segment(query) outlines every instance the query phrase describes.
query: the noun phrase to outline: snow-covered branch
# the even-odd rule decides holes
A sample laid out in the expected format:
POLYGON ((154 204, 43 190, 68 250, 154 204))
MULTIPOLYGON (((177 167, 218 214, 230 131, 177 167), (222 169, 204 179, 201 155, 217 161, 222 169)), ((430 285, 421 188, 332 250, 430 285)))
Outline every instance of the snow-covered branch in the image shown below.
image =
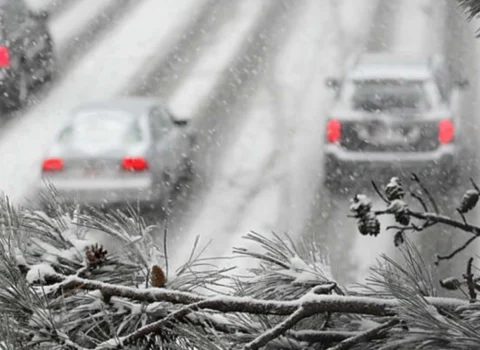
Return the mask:
MULTIPOLYGON (((197 308, 214 310, 226 313, 242 312, 243 313, 269 315, 291 315, 301 307, 308 309, 310 314, 330 312, 335 313, 343 313, 362 314, 380 316, 392 316, 396 314, 395 309, 400 306, 399 302, 393 298, 389 299, 357 296, 325 295, 310 294, 304 297, 294 301, 259 300, 248 297, 222 296, 208 298, 197 294, 171 290, 163 288, 156 288, 140 289, 90 280, 72 276, 67 277, 56 274, 46 276, 46 280, 62 282, 55 286, 55 290, 59 288, 65 291, 76 290, 100 291, 104 296, 113 297, 121 297, 136 301, 152 303, 157 302, 166 302, 185 305, 198 304, 197 308)), ((454 313, 457 308, 466 305, 466 301, 453 298, 441 298, 427 297, 426 300, 433 306, 454 313)))

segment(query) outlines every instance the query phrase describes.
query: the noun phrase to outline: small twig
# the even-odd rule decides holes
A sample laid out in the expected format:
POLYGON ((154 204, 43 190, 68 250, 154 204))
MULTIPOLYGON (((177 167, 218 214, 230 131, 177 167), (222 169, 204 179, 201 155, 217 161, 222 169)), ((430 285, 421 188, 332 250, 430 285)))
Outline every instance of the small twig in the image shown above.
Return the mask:
POLYGON ((381 192, 375 182, 372 180, 371 182, 374 188, 374 189, 380 198, 387 204, 391 203, 386 199, 386 198, 381 192))
POLYGON ((472 184, 476 191, 480 193, 480 189, 477 185, 473 179, 474 178, 469 177, 471 178, 469 178, 472 184))
POLYGON ((303 319, 311 315, 311 312, 307 311, 302 305, 293 313, 282 322, 278 324, 267 332, 263 333, 253 340, 244 346, 243 350, 255 350, 259 349, 280 336, 290 329, 303 319))
POLYGON ((298 331, 290 331, 286 334, 290 337, 296 340, 311 343, 318 343, 327 344, 334 343, 356 336, 360 334, 359 332, 349 331, 336 331, 330 330, 326 331, 306 330, 300 330, 298 331))
POLYGON ((457 208, 457 212, 458 212, 462 219, 464 224, 467 225, 468 225, 468 223, 463 213, 457 208))
POLYGON ((429 210, 425 202, 421 196, 414 192, 411 192, 412 197, 418 200, 420 203, 425 212, 428 212, 429 210))
POLYGON ((325 319, 323 323, 322 324, 321 329, 323 330, 327 329, 330 325, 331 317, 332 317, 332 313, 327 313, 325 317, 325 319))
POLYGON ((167 248, 167 240, 168 224, 168 220, 169 219, 165 218, 164 223, 164 238, 163 236, 164 250, 165 268, 165 272, 167 280, 168 280, 169 273, 167 248))
MULTIPOLYGON (((428 221, 430 222, 429 226, 433 226, 433 224, 440 223, 459 229, 465 232, 471 233, 477 236, 480 236, 480 227, 475 226, 458 221, 446 216, 441 215, 433 213, 425 213, 408 210, 408 214, 415 218, 428 221)), ((388 213, 384 211, 375 211, 375 215, 383 215, 388 213)))
POLYGON ((435 213, 438 214, 439 212, 438 206, 437 205, 433 197, 430 192, 422 183, 416 174, 413 173, 412 175, 412 179, 419 185, 422 190, 427 196, 434 209, 435 213))
POLYGON ((464 277, 466 280, 470 298, 470 303, 474 303, 476 300, 477 295, 475 291, 475 283, 474 283, 472 271, 473 257, 471 257, 468 261, 466 274, 464 277))
POLYGON ((335 346, 328 349, 329 350, 347 350, 360 343, 371 340, 376 338, 383 332, 397 325, 400 321, 397 319, 393 319, 386 323, 379 326, 366 331, 345 340, 341 342, 335 346))
POLYGON ((456 255, 462 251, 477 238, 479 237, 477 236, 472 236, 471 238, 467 240, 464 244, 456 249, 451 253, 449 255, 443 256, 437 255, 437 259, 435 263, 437 266, 439 262, 441 260, 448 260, 452 258, 456 255))
MULTIPOLYGON (((149 335, 157 332, 168 322, 178 318, 184 317, 190 313, 200 308, 202 308, 207 301, 200 301, 200 302, 188 305, 185 306, 163 318, 158 321, 149 324, 145 326, 140 328, 128 335, 123 337, 119 338, 116 343, 116 348, 119 349, 123 348, 126 345, 131 344, 140 339, 144 338, 149 335)), ((97 346, 97 349, 103 349, 105 345, 112 343, 112 339, 97 346)))

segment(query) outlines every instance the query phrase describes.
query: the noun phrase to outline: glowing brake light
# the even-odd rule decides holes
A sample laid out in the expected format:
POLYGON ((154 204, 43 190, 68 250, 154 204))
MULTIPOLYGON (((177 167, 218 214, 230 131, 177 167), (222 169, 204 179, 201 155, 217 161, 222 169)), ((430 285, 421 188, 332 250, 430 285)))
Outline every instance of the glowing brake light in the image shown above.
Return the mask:
POLYGON ((447 144, 451 142, 453 140, 454 136, 454 127, 453 122, 449 119, 444 119, 439 122, 438 127, 438 139, 441 144, 447 144))
POLYGON ((327 129, 327 139, 329 143, 333 143, 339 141, 341 137, 341 123, 337 120, 333 119, 328 120, 327 129))
POLYGON ((148 169, 148 164, 146 160, 142 157, 125 157, 122 162, 122 165, 123 169, 130 171, 142 171, 148 169))
POLYGON ((7 68, 5 67, 9 67, 10 63, 9 51, 7 47, 5 46, 0 46, 0 67, 7 68))
POLYGON ((43 163, 42 170, 45 172, 50 172, 59 171, 63 169, 63 160, 60 158, 48 158, 43 161, 43 163))

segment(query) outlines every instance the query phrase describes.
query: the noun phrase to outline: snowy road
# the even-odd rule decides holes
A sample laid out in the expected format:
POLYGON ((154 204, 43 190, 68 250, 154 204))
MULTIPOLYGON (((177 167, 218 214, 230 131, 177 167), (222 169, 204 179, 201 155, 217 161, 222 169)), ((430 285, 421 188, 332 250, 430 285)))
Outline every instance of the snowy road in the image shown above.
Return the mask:
MULTIPOLYGON (((33 94, 29 108, 7 117, 0 131, 1 172, 0 186, 15 202, 25 202, 25 196, 33 197, 41 159, 53 136, 63 124, 69 109, 81 102, 130 94, 156 96, 166 101, 177 114, 190 118, 199 133, 200 149, 195 158, 200 174, 193 182, 182 186, 174 196, 169 221, 171 250, 176 252, 173 265, 183 262, 197 234, 202 236, 202 242, 214 240, 208 255, 228 255, 231 245, 241 245, 240 237, 249 230, 287 232, 297 239, 301 237, 322 242, 331 255, 334 273, 341 280, 360 279, 381 252, 393 251, 393 244, 389 234, 373 239, 358 236, 354 220, 347 219, 348 201, 334 198, 319 185, 323 176, 322 156, 324 119, 333 95, 324 86, 325 77, 340 73, 346 57, 361 49, 425 53, 444 51, 458 66, 464 65, 469 76, 479 76, 474 62, 480 53, 480 45, 472 40, 472 30, 450 4, 433 0, 364 0, 308 0, 301 2, 286 0, 245 0, 234 2, 217 0, 29 0, 34 8, 51 12, 49 23, 56 45, 60 70, 56 81, 33 94), (464 50, 468 44, 478 50, 464 50)), ((420 243, 430 255, 455 243, 449 231, 442 231, 434 242, 421 238, 420 243)), ((476 140, 478 106, 466 103, 464 112, 470 125, 469 138, 476 140)), ((463 176, 478 175, 476 163, 470 166, 463 176)), ((476 77, 468 97, 477 100, 476 77)), ((453 212, 454 204, 444 201, 440 205, 448 212, 453 212)), ((450 193, 459 196, 463 190, 458 188, 450 193)), ((472 152, 466 158, 478 157, 472 152)))

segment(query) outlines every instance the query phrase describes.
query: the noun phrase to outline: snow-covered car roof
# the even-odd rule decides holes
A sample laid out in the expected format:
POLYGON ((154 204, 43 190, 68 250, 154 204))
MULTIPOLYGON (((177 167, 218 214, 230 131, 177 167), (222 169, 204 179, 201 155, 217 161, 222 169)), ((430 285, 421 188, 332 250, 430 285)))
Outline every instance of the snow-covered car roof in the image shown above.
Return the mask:
POLYGON ((347 78, 354 80, 362 80, 371 79, 375 80, 390 79, 395 80, 399 79, 406 80, 427 80, 433 76, 431 64, 428 57, 418 57, 399 54, 381 53, 371 53, 360 55, 351 70, 347 72, 347 78))

